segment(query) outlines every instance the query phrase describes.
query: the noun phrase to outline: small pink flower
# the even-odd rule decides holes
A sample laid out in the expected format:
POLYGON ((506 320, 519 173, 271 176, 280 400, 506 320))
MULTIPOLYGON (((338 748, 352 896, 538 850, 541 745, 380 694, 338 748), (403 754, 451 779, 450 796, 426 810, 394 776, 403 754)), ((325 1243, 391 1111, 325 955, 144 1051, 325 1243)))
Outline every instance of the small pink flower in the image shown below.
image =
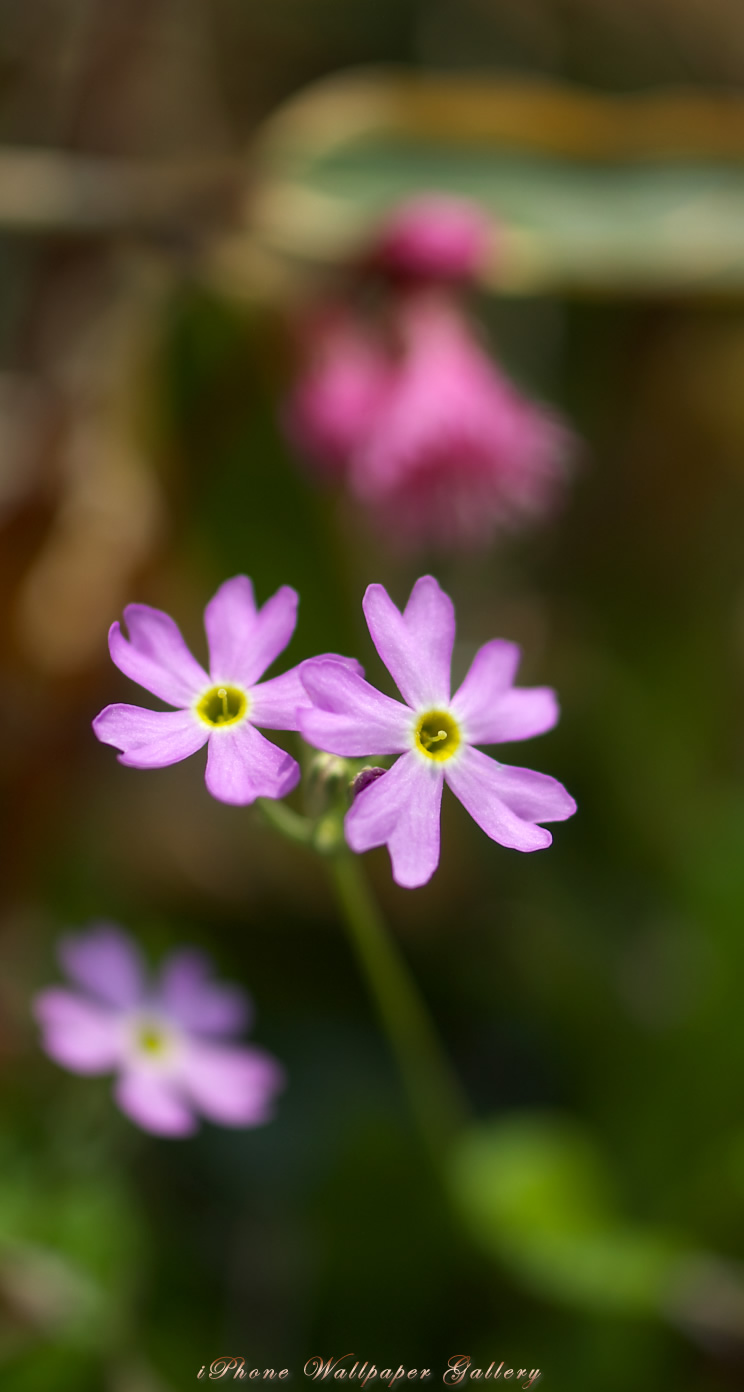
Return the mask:
POLYGON ((434 193, 417 196, 398 206, 379 231, 372 253, 372 260, 385 271, 404 278, 433 281, 463 281, 473 277, 484 262, 491 238, 487 217, 478 204, 434 193))
POLYGON ((539 823, 564 820, 576 811, 575 801, 555 778, 530 770, 501 764, 473 747, 534 737, 552 728, 559 718, 555 695, 549 688, 516 689, 513 684, 520 656, 517 645, 497 639, 480 648, 458 692, 450 695, 450 666, 455 634, 454 607, 435 579, 428 575, 417 580, 403 614, 398 610, 380 584, 369 585, 362 603, 372 639, 406 704, 379 693, 358 674, 318 658, 303 664, 300 674, 315 708, 300 713, 301 730, 310 743, 330 753, 350 757, 400 754, 392 768, 358 791, 344 822, 347 844, 357 853, 387 844, 396 883, 409 889, 427 883, 438 865, 440 844, 440 803, 445 782, 486 834, 504 846, 528 852, 548 846, 553 838, 539 823))
POLYGON ((371 427, 353 453, 349 483, 359 499, 374 510, 386 532, 408 546, 452 546, 489 541, 494 529, 539 515, 549 507, 562 476, 569 435, 547 412, 525 400, 481 348, 469 324, 451 300, 443 295, 411 295, 400 307, 398 321, 404 349, 391 386, 375 414, 371 427))
POLYGON ((343 310, 317 316, 308 323, 303 337, 302 352, 305 360, 286 405, 284 421, 288 436, 300 453, 319 466, 329 478, 343 476, 352 451, 367 432, 387 389, 392 369, 379 342, 364 325, 343 310))
POLYGON ((124 636, 117 621, 112 626, 108 638, 112 659, 122 672, 176 710, 156 711, 124 704, 109 705, 92 722, 97 739, 120 750, 119 761, 129 767, 151 770, 179 762, 208 744, 206 783, 209 793, 223 802, 245 806, 259 797, 282 798, 295 787, 301 774, 297 760, 259 734, 259 728, 297 730, 297 707, 308 702, 296 668, 261 683, 259 679, 289 642, 295 628, 298 595, 286 585, 257 610, 251 580, 237 576, 223 583, 205 609, 205 624, 210 655, 209 673, 193 658, 176 624, 166 613, 142 604, 129 604, 124 612, 130 638, 124 636))
POLYGON ((53 987, 38 993, 33 1008, 43 1033, 43 1048, 52 1059, 71 1072, 93 1075, 116 1072, 115 1099, 121 1110, 143 1130, 166 1136, 186 1136, 198 1129, 198 1114, 221 1125, 233 1127, 257 1126, 271 1119, 275 1094, 284 1086, 284 1070, 270 1054, 232 1039, 247 1026, 251 1014, 248 998, 239 987, 213 981, 208 959, 197 951, 185 949, 168 956, 155 986, 148 984, 139 951, 133 941, 115 925, 98 924, 89 931, 62 939, 59 955, 64 970, 77 989, 53 987))

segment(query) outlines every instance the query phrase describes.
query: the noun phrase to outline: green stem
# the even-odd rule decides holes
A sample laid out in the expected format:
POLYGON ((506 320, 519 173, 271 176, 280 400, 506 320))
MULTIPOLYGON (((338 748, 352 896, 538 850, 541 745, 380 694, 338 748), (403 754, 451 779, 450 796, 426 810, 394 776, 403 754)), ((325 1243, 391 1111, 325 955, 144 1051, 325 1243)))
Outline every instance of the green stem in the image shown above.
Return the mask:
POLYGON ((286 838, 296 843, 310 845, 314 836, 314 823, 308 818, 296 812, 280 801, 272 799, 259 798, 257 804, 266 822, 277 830, 286 838))
POLYGON ((342 847, 327 861, 347 929, 372 991, 376 1007, 396 1056, 413 1111, 426 1144, 437 1162, 466 1119, 466 1107, 457 1082, 416 984, 394 940, 389 934, 357 857, 342 847))

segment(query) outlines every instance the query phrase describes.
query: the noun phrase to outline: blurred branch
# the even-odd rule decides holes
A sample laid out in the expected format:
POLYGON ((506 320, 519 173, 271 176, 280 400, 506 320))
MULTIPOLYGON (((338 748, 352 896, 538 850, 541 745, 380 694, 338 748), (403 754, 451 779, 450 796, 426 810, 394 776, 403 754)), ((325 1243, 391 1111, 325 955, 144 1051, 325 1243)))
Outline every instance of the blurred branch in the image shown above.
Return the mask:
POLYGON ((201 273, 226 294, 275 296, 303 263, 332 264, 348 261, 363 246, 376 219, 404 194, 430 187, 476 199, 493 215, 493 251, 481 275, 485 286, 506 293, 564 292, 712 294, 738 296, 744 292, 744 97, 691 90, 613 97, 550 84, 438 76, 382 69, 330 78, 299 94, 264 123, 245 157, 152 162, 93 158, 49 150, 0 149, 0 232, 22 235, 112 238, 127 233, 201 242, 201 273))
POLYGON ((451 76, 387 69, 341 74, 312 85, 285 104, 265 123, 259 143, 265 158, 272 162, 347 146, 350 141, 384 132, 399 138, 420 138, 452 144, 497 146, 584 159, 623 160, 631 158, 712 158, 744 161, 744 98, 737 93, 708 92, 690 88, 614 96, 542 81, 510 81, 490 76, 451 76))
POLYGON ((138 162, 98 159, 48 150, 22 150, 0 149, 0 231, 18 234, 91 236, 126 232, 175 233, 196 221, 226 219, 234 203, 245 167, 232 160, 192 162, 138 162))

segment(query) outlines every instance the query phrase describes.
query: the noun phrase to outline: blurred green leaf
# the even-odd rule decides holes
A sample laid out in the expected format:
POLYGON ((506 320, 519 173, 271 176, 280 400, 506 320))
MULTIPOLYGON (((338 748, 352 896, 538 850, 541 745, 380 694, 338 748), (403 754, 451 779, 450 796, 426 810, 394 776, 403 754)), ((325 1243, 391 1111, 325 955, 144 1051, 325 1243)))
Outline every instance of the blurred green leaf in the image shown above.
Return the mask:
POLYGON ((263 145, 265 185, 252 210, 259 239, 279 253, 328 260, 348 258, 369 235, 370 228, 393 204, 418 192, 435 190, 477 200, 495 217, 493 255, 483 274, 487 283, 507 292, 557 291, 739 293, 744 287, 744 251, 740 232, 744 215, 744 123, 740 106, 708 92, 670 96, 654 93, 620 101, 567 87, 393 74, 382 70, 321 83, 279 111, 266 127, 263 145))
POLYGON ((589 1135, 560 1116, 522 1115, 471 1129, 455 1149, 452 1176, 456 1202, 477 1241, 542 1295, 568 1304, 622 1314, 659 1313, 682 1254, 676 1239, 664 1233, 624 1222, 617 1212, 606 1168, 589 1135))

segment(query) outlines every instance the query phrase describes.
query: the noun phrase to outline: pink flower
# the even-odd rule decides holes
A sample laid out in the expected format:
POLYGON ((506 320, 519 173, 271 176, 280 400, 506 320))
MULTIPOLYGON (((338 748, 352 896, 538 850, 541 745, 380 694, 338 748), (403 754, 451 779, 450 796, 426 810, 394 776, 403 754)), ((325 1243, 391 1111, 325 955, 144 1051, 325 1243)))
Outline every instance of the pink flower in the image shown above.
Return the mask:
POLYGON ((550 729, 558 720, 557 698, 549 688, 516 689, 513 685, 520 654, 517 645, 498 639, 485 644, 477 653, 466 678, 453 697, 450 693, 450 666, 455 633, 454 607, 433 577, 419 578, 402 615, 380 584, 369 585, 362 605, 373 642, 403 697, 404 704, 379 693, 358 674, 318 658, 303 664, 300 674, 315 709, 300 712, 301 731, 314 746, 340 756, 401 755, 393 767, 357 793, 345 820, 346 840, 356 853, 387 844, 395 881, 403 887, 414 888, 428 882, 439 862, 441 796, 445 782, 487 835, 507 847, 529 852, 548 846, 553 838, 539 823, 567 819, 577 809, 573 799, 555 778, 527 769, 500 764, 473 747, 533 737, 550 729))
POLYGON ((490 232, 487 216, 478 205, 468 201, 434 193, 420 195, 406 201, 397 207, 380 229, 372 253, 372 260, 385 271, 406 278, 434 281, 460 281, 472 278, 483 264, 489 248, 490 232))
POLYGON ((207 744, 206 786, 215 798, 230 804, 249 804, 259 797, 282 798, 296 786, 301 772, 295 759, 262 736, 258 728, 297 730, 297 707, 308 702, 296 668, 262 683, 258 680, 288 643, 295 629, 298 595, 286 585, 257 610, 251 580, 237 576, 223 583, 205 609, 205 624, 210 655, 209 675, 194 658, 174 621, 166 613, 142 604, 128 605, 124 612, 130 638, 125 638, 117 621, 112 626, 108 638, 112 659, 122 672, 176 710, 156 711, 124 704, 109 705, 92 722, 97 739, 120 750, 119 761, 126 766, 140 769, 159 768, 181 761, 207 744))
POLYGON ((156 986, 148 985, 138 948, 126 934, 113 925, 99 924, 88 931, 62 940, 59 954, 63 968, 77 990, 54 986, 39 993, 34 1002, 35 1015, 43 1031, 43 1048, 52 1059, 72 1072, 93 1075, 116 1071, 115 1098, 120 1109, 143 1130, 166 1136, 188 1136, 198 1128, 198 1113, 223 1126, 244 1127, 259 1125, 271 1119, 275 1094, 284 1086, 284 1072, 276 1060, 263 1050, 234 1042, 233 1037, 245 1028, 250 1016, 249 1000, 240 988, 213 981, 208 959, 197 951, 182 949, 166 959, 156 986))
POLYGON ((387 389, 392 369, 381 346, 370 331, 344 311, 319 315, 309 323, 304 334, 303 351, 306 359, 286 405, 285 424, 288 436, 299 452, 323 468, 328 477, 340 477, 345 471, 351 452, 368 429, 387 389))
POLYGON ((386 532, 405 544, 453 546, 487 541, 495 528, 538 515, 550 505, 562 475, 569 434, 544 411, 525 400, 481 348, 469 324, 451 300, 441 295, 419 294, 401 302, 398 321, 404 349, 396 374, 367 432, 353 451, 350 484, 359 499, 373 509, 386 532))

